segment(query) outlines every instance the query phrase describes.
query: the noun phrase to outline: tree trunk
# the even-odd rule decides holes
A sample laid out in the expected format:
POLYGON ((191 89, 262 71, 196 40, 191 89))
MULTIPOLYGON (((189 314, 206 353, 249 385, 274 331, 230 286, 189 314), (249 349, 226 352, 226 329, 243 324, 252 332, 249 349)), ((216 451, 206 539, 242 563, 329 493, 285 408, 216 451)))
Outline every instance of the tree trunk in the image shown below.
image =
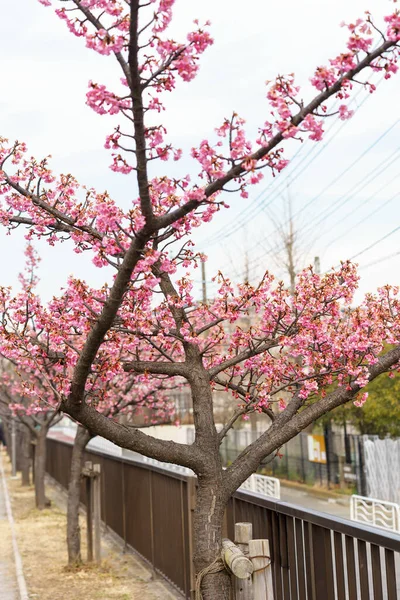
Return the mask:
MULTIPOLYGON (((223 517, 226 503, 221 494, 221 486, 216 479, 199 477, 196 506, 194 517, 194 563, 197 576, 203 570, 211 565, 216 559, 220 559, 222 544, 222 529, 223 517)), ((217 571, 203 576, 201 587, 203 600, 231 600, 231 577, 219 561, 215 566, 217 571)))
POLYGON ((25 427, 22 436, 21 459, 22 486, 30 486, 30 472, 31 450, 31 433, 29 429, 25 427))
POLYGON ((79 425, 77 430, 72 453, 71 467, 68 491, 67 512, 67 533, 68 565, 76 565, 81 564, 82 560, 81 555, 81 544, 79 520, 80 494, 81 473, 83 465, 84 451, 87 444, 92 437, 86 429, 79 425))
POLYGON ((45 478, 46 456, 46 437, 48 429, 42 425, 36 436, 35 459, 35 494, 36 506, 39 510, 43 510, 47 506, 49 506, 50 502, 46 497, 45 492, 45 478))

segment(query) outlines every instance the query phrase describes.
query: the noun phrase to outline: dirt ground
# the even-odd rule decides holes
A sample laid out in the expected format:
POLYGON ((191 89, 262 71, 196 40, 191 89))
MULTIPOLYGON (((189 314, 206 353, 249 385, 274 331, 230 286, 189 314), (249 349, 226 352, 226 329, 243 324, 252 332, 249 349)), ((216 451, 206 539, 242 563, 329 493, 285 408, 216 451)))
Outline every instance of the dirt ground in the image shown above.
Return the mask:
MULTIPOLYGON (((67 568, 65 496, 60 490, 52 485, 47 485, 46 493, 52 502, 51 507, 39 512, 34 505, 34 487, 22 487, 19 479, 9 479, 10 469, 7 459, 4 460, 7 480, 15 523, 17 539, 30 599, 43 600, 175 600, 180 597, 160 579, 153 577, 153 573, 143 561, 131 553, 122 553, 120 548, 107 536, 102 542, 103 561, 99 566, 87 565, 72 571, 67 568)), ((81 519, 83 548, 83 557, 86 552, 85 543, 86 533, 83 515, 81 519)))

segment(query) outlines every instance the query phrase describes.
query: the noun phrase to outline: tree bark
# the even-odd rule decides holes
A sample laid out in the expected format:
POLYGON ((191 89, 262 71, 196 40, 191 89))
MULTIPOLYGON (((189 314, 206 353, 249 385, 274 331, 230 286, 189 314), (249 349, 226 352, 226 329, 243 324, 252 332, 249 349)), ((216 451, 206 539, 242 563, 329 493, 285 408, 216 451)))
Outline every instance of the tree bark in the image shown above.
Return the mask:
POLYGON ((70 479, 68 489, 67 512, 67 533, 68 565, 78 565, 82 563, 81 550, 81 541, 79 519, 80 495, 81 473, 83 465, 84 451, 87 444, 92 437, 86 428, 79 425, 77 430, 72 453, 70 479))
POLYGON ((25 426, 22 436, 21 461, 22 486, 30 486, 30 473, 31 451, 31 434, 29 430, 25 426))
MULTIPOLYGON (((194 516, 194 564, 197 576, 201 571, 209 566, 221 557, 222 539, 222 527, 226 501, 222 493, 222 487, 217 478, 207 478, 199 475, 196 505, 194 516)), ((201 589, 203 600, 231 600, 231 577, 219 561, 214 567, 222 569, 215 572, 202 576, 201 589)))
POLYGON ((35 461, 35 496, 36 506, 40 511, 49 506, 50 502, 46 497, 45 492, 45 478, 46 456, 46 439, 48 428, 42 425, 40 429, 36 434, 35 461))

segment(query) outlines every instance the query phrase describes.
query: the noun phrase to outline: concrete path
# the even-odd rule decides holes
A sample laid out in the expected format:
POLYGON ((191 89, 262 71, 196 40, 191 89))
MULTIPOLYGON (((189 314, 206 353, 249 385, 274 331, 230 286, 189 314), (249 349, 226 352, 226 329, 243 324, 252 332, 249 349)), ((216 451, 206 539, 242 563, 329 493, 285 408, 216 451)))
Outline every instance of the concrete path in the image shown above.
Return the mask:
POLYGON ((0 596, 1 600, 28 600, 28 594, 22 566, 21 556, 18 549, 14 522, 3 462, 3 449, 0 447, 0 596))
MULTIPOLYGON (((4 471, 0 465, 0 596, 1 600, 19 600, 19 596, 16 578, 16 572, 14 558, 12 539, 12 534, 6 508, 6 503, 4 485, 4 471)), ((1 453, 4 451, 0 449, 0 461, 2 461, 1 453)))

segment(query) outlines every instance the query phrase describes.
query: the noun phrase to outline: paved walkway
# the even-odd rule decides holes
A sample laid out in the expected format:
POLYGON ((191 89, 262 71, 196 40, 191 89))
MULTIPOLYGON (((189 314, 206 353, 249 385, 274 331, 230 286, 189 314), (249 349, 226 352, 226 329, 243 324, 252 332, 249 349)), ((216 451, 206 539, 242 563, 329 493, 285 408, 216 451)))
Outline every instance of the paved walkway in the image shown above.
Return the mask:
MULTIPOLYGON (((0 596, 1 600, 19 600, 19 596, 16 578, 16 574, 13 549, 12 540, 12 536, 7 514, 5 497, 3 479, 3 471, 0 464, 0 596)), ((2 461, 2 454, 3 450, 0 450, 0 461, 2 461)))

